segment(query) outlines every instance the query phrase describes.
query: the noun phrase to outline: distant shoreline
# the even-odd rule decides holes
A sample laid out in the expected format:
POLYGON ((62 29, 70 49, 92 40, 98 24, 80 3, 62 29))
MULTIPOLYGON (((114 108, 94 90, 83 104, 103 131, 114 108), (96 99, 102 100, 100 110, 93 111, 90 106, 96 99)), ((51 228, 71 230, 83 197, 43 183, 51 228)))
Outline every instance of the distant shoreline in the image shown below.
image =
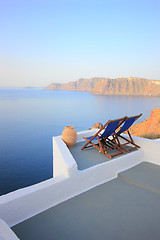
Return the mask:
POLYGON ((127 78, 120 78, 114 79, 104 78, 94 77, 96 78, 86 79, 82 79, 82 78, 74 82, 64 83, 52 83, 48 86, 43 89, 46 90, 57 90, 78 91, 86 91, 90 93, 90 94, 103 95, 134 96, 160 96, 160 81, 158 80, 147 80, 149 79, 131 77, 127 78))

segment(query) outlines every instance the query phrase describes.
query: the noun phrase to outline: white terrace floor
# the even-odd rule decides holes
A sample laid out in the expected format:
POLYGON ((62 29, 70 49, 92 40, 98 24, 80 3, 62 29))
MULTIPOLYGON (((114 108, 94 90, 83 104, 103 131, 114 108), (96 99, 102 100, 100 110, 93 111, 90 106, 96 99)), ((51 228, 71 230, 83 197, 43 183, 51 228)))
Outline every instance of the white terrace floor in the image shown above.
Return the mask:
MULTIPOLYGON (((79 142, 71 148, 69 149, 77 164, 78 168, 78 170, 83 170, 91 167, 98 164, 107 162, 117 158, 121 156, 124 156, 123 154, 119 155, 116 156, 111 159, 105 155, 101 153, 95 148, 90 148, 82 151, 81 149, 84 145, 87 142, 81 141, 83 142, 79 142)), ((111 150, 107 152, 109 153, 107 154, 112 154, 118 151, 116 150, 111 150)), ((128 149, 130 148, 129 145, 124 148, 128 149)), ((127 154, 127 152, 124 152, 125 156, 127 154)))
POLYGON ((90 239, 95 240, 136 240, 152 240, 150 239, 159 240, 160 238, 160 170, 160 166, 153 164, 144 162, 130 169, 119 174, 117 178, 90 190, 60 204, 40 214, 13 227, 12 229, 20 239, 25 240, 48 240, 52 239, 59 240, 71 239, 76 240, 86 240, 90 239))

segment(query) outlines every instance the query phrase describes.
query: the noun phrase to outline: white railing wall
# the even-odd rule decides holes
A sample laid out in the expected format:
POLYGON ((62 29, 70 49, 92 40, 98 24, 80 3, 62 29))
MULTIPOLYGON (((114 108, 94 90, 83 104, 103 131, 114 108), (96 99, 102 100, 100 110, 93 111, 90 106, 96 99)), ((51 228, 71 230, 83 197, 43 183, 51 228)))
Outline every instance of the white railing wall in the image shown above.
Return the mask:
MULTIPOLYGON (((4 220, 9 226, 13 226, 20 222, 33 216, 72 197, 73 197, 90 189, 101 184, 116 178, 118 173, 128 169, 144 161, 148 161, 160 164, 159 154, 160 148, 160 141, 146 140, 140 138, 136 138, 136 142, 141 146, 140 150, 124 155, 122 155, 117 158, 107 162, 99 164, 88 169, 81 171, 77 170, 77 165, 73 157, 68 149, 60 137, 53 137, 53 147, 54 157, 53 162, 55 170, 54 171, 55 178, 48 180, 32 186, 9 193, 0 197, 0 218, 4 220)), ((91 131, 86 131, 78 133, 78 141, 82 141, 83 136, 87 136, 91 134, 91 131)))

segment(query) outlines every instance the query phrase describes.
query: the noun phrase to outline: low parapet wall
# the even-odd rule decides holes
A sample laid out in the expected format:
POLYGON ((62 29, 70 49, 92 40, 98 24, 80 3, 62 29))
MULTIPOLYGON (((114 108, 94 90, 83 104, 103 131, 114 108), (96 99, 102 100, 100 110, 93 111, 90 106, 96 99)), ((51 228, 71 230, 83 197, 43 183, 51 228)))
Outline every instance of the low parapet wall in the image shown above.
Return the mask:
POLYGON ((3 240, 19 240, 19 239, 9 227, 1 218, 0 221, 0 239, 3 240))
MULTIPOLYGON (((54 178, 60 175, 63 175, 67 177, 71 177, 72 175, 77 174, 77 164, 69 150, 66 145, 63 141, 60 135, 56 137, 53 137, 53 176, 54 178)), ((83 141, 84 140, 83 138, 84 136, 87 137, 94 135, 97 131, 97 129, 93 129, 93 130, 78 132, 77 135, 77 142, 83 141)))
POLYGON ((140 145, 142 150, 143 150, 144 154, 144 158, 146 162, 147 161, 155 164, 160 165, 160 139, 151 140, 149 139, 137 137, 133 137, 134 141, 139 145, 140 145))
MULTIPOLYGON (((54 157, 53 162, 55 170, 54 169, 55 178, 51 179, 29 187, 4 195, 0 197, 0 216, 9 226, 13 226, 20 222, 33 216, 72 197, 73 197, 90 189, 101 184, 116 178, 118 173, 122 171, 126 170, 144 161, 150 161, 159 164, 160 141, 153 141, 136 138, 136 142, 141 146, 140 150, 130 153, 107 162, 97 165, 85 170, 81 171, 77 170, 77 165, 73 157, 68 149, 59 136, 53 139, 53 147, 54 157), (151 148, 150 147, 154 149, 155 158, 152 158, 152 151, 148 149, 151 148)), ((78 133, 78 141, 82 141, 83 136, 88 136, 92 134, 92 130, 78 133)))
POLYGON ((69 150, 66 146, 66 145, 61 138, 61 136, 57 136, 59 137, 53 137, 53 176, 54 178, 60 175, 62 175, 66 177, 70 177, 75 174, 77 173, 77 164, 74 159, 72 155, 71 155, 69 150))

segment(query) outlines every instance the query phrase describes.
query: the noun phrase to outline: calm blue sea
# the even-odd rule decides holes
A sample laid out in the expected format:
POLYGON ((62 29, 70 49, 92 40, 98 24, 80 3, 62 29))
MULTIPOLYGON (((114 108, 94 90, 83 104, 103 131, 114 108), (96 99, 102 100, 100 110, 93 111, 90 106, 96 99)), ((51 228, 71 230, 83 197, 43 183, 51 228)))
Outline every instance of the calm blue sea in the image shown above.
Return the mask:
POLYGON ((143 113, 143 117, 140 118, 141 121, 150 116, 150 111, 154 108, 160 107, 160 97, 137 97, 92 95, 87 92, 57 91, 52 91, 37 89, 0 89, 0 195, 5 194, 11 191, 21 188, 43 181, 52 177, 53 176, 52 151, 52 136, 60 135, 66 125, 73 125, 77 131, 81 130, 85 130, 89 128, 98 121, 103 124, 110 119, 118 118, 127 115, 134 115, 143 113))

